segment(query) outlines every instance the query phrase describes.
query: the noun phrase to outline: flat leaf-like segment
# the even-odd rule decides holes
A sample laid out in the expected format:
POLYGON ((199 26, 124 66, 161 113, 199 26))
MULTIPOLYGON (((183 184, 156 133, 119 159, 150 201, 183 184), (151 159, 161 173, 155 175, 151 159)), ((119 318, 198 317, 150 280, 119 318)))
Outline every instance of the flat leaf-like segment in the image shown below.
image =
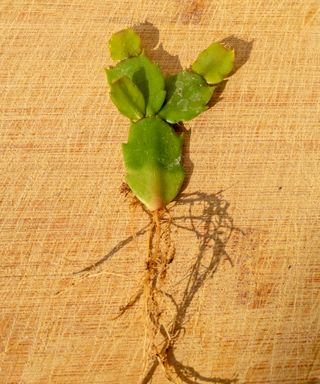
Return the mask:
POLYGON ((158 114, 164 119, 170 123, 176 123, 180 121, 188 121, 207 109, 206 105, 211 98, 214 90, 214 87, 208 85, 200 75, 186 71, 182 71, 176 75, 170 76, 166 79, 167 97, 164 106, 158 114))
POLYGON ((126 116, 133 121, 137 121, 145 116, 145 102, 144 97, 138 87, 134 84, 130 78, 123 76, 111 84, 111 90, 110 95, 112 100, 118 109, 122 114, 126 116))
POLYGON ((108 81, 110 85, 116 80, 124 76, 126 76, 132 80, 140 90, 144 97, 146 105, 146 116, 153 116, 159 111, 164 101, 166 92, 165 91, 165 83, 164 78, 158 65, 153 64, 144 54, 137 57, 127 59, 119 63, 114 67, 106 70, 108 81))
POLYGON ((137 197, 149 210, 153 210, 164 207, 175 198, 180 189, 184 179, 184 173, 181 163, 181 156, 183 141, 183 137, 176 134, 172 127, 157 117, 152 117, 143 119, 131 125, 129 133, 128 143, 123 145, 123 152, 125 165, 127 172, 126 180, 133 192, 137 197))
POLYGON ((139 36, 133 29, 130 28, 114 33, 109 41, 109 48, 111 56, 113 60, 123 60, 130 57, 134 56, 138 56, 141 52, 141 41, 139 36))
POLYGON ((196 73, 200 74, 204 77, 208 84, 218 84, 232 71, 234 63, 234 52, 232 49, 228 49, 219 43, 212 43, 208 48, 201 52, 196 60, 192 66, 192 70, 196 73))

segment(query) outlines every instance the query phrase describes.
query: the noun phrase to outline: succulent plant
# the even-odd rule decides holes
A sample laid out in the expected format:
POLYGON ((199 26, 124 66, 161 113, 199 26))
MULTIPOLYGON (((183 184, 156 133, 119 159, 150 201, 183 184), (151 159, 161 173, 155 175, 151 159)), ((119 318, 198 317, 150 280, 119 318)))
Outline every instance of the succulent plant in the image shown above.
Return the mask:
POLYGON ((219 43, 213 43, 199 55, 190 70, 184 70, 175 75, 169 76, 165 79, 159 66, 151 62, 145 55, 141 49, 140 37, 133 29, 129 28, 113 34, 109 42, 111 57, 115 60, 121 60, 118 64, 105 70, 110 88, 110 97, 120 112, 131 120, 128 142, 122 146, 125 166, 127 172, 126 181, 136 197, 151 211, 162 208, 175 199, 181 188, 184 178, 184 172, 181 162, 183 143, 183 135, 176 133, 172 124, 192 119, 208 108, 207 106, 215 90, 215 85, 221 82, 233 69, 234 51, 223 46, 219 43))

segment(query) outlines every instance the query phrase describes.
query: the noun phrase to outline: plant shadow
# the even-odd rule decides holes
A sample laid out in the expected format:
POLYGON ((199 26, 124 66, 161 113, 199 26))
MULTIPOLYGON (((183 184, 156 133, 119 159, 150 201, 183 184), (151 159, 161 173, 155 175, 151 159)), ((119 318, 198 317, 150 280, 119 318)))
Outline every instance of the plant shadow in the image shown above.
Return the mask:
MULTIPOLYGON (((184 364, 178 360, 175 354, 175 346, 177 342, 183 335, 187 313, 201 287, 217 272, 220 262, 224 259, 228 259, 232 266, 232 261, 226 250, 227 244, 233 232, 238 229, 234 227, 232 218, 228 212, 229 204, 222 196, 223 191, 213 194, 196 191, 192 193, 181 193, 178 199, 170 205, 169 211, 172 216, 171 225, 196 236, 197 242, 197 251, 190 267, 189 272, 180 289, 182 295, 178 299, 167 293, 168 299, 173 303, 175 310, 171 323, 169 333, 174 336, 174 341, 166 350, 169 364, 173 368, 176 375, 183 383, 214 383, 229 384, 237 382, 237 379, 204 376, 193 367, 184 364), (188 212, 181 215, 174 215, 181 207, 188 212)), ((146 55, 150 57, 153 61, 158 62, 165 73, 175 73, 182 70, 181 63, 177 55, 170 55, 159 42, 159 30, 152 24, 147 21, 133 27, 141 37, 146 55)), ((234 47, 236 54, 234 74, 248 61, 253 45, 253 41, 249 42, 230 35, 219 42, 234 47)), ((145 210, 150 219, 149 223, 133 235, 126 238, 121 241, 99 260, 83 269, 75 274, 93 271, 115 255, 137 237, 145 235, 152 225, 150 213, 145 210)), ((193 164, 190 158, 190 146, 191 130, 187 130, 183 124, 178 124, 174 127, 177 133, 184 134, 183 164, 186 171, 186 179, 182 189, 183 191, 187 186, 193 171, 193 164)), ((216 89, 213 97, 208 105, 209 109, 222 100, 221 95, 227 83, 225 79, 216 89)), ((156 369, 159 365, 159 361, 155 358, 151 363, 141 383, 146 384, 150 382, 156 369)), ((160 220, 169 220, 164 218, 160 220)))
MULTIPOLYGON (((164 49, 162 43, 159 44, 159 39, 160 33, 158 28, 153 24, 147 21, 133 26, 133 29, 140 35, 146 55, 151 58, 154 62, 158 63, 165 74, 174 74, 183 70, 179 57, 176 55, 172 55, 164 49)), ((220 40, 220 43, 226 46, 232 47, 235 51, 235 56, 234 69, 230 76, 236 73, 249 59, 253 46, 254 40, 248 41, 232 35, 220 40)), ((186 172, 185 179, 182 188, 182 192, 187 187, 192 175, 194 166, 190 156, 190 152, 191 130, 186 129, 185 125, 181 122, 175 126, 176 131, 183 132, 184 136, 183 161, 183 165, 186 172)), ((217 85, 212 97, 208 104, 208 110, 223 100, 222 94, 227 84, 228 80, 225 80, 217 85)))
MULTIPOLYGON (((237 379, 229 379, 218 377, 208 377, 203 375, 194 368, 186 365, 179 361, 175 355, 175 344, 183 334, 188 309, 196 296, 199 290, 208 280, 212 278, 217 271, 220 263, 223 259, 227 259, 233 265, 231 259, 226 250, 227 244, 231 236, 233 231, 238 230, 234 226, 232 217, 228 214, 229 203, 222 197, 222 191, 215 194, 209 194, 202 192, 186 193, 182 193, 179 199, 169 208, 173 213, 178 206, 182 206, 188 209, 188 215, 172 216, 172 225, 178 228, 189 232, 195 235, 198 243, 198 249, 193 262, 189 270, 188 276, 185 280, 181 298, 177 301, 172 295, 167 293, 167 295, 174 305, 175 309, 175 315, 171 323, 169 330, 169 334, 174 336, 174 341, 167 350, 168 362, 182 382, 190 384, 203 382, 210 383, 218 383, 227 384, 236 383, 237 379)), ((141 384, 147 384, 151 380, 155 370, 159 365, 158 360, 155 359, 150 367, 141 384)))
POLYGON ((159 29, 155 27, 151 22, 145 21, 144 23, 138 24, 133 26, 133 28, 140 36, 143 43, 144 52, 146 53, 146 56, 151 57, 152 61, 158 63, 165 74, 169 74, 176 73, 182 70, 182 66, 178 55, 172 55, 167 51, 164 48, 162 43, 159 44, 159 29))
MULTIPOLYGON (((232 262, 226 250, 227 244, 233 232, 238 229, 234 227, 233 220, 228 212, 229 204, 222 196, 223 191, 214 194, 210 194, 198 191, 193 193, 182 193, 178 199, 170 205, 171 225, 181 230, 189 232, 195 236, 197 241, 197 251, 189 270, 188 275, 184 280, 183 287, 179 288, 183 295, 178 299, 174 298, 170 293, 166 293, 167 298, 174 304, 175 310, 169 331, 170 335, 174 335, 174 341, 167 350, 168 362, 182 382, 190 384, 203 382, 229 384, 237 382, 237 379, 229 379, 217 377, 207 377, 198 372, 195 368, 185 365, 176 358, 174 349, 176 342, 183 336, 187 312, 201 287, 217 272, 220 262, 224 259, 229 260, 232 266, 232 262), (186 210, 185 214, 174 214, 180 211, 179 207, 186 210)), ((134 237, 143 236, 151 226, 151 219, 150 223, 137 232, 134 236, 130 236, 120 242, 106 255, 96 262, 76 273, 80 273, 92 271, 113 256, 132 241, 134 237)), ((156 357, 149 366, 146 374, 140 384, 146 384, 152 380, 153 375, 159 364, 156 357)), ((164 216, 161 221, 169 221, 164 216)))
MULTIPOLYGON (((236 73, 245 63, 249 60, 253 46, 254 40, 248 41, 237 37, 233 35, 231 35, 218 42, 226 46, 234 49, 235 55, 234 68, 229 77, 236 73)), ((209 109, 216 105, 218 103, 223 100, 222 94, 227 84, 228 80, 225 80, 218 84, 212 97, 208 105, 209 109)))
POLYGON ((182 187, 181 188, 181 193, 185 190, 188 185, 192 175, 194 167, 194 164, 191 159, 190 154, 191 133, 191 129, 187 129, 183 123, 179 123, 174 125, 175 132, 178 134, 183 134, 183 141, 182 162, 183 168, 185 172, 185 176, 182 187))
POLYGON ((250 57, 252 49, 253 49, 254 39, 250 40, 252 41, 247 41, 243 39, 237 37, 233 35, 231 35, 219 41, 222 44, 229 47, 233 48, 235 52, 235 57, 234 68, 230 76, 234 74, 245 64, 246 64, 250 57))

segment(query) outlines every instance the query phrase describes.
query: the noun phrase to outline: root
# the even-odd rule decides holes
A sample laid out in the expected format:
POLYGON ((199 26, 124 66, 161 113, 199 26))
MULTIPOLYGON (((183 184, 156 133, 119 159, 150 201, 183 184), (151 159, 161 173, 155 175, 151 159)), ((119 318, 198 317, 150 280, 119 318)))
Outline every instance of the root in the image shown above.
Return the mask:
MULTIPOLYGON (((173 349, 176 337, 165 318, 166 312, 166 307, 165 303, 169 300, 168 295, 165 290, 166 277, 168 268, 174 258, 175 250, 171 237, 171 230, 172 218, 168 210, 157 210, 151 213, 147 212, 151 220, 149 230, 147 247, 146 266, 145 278, 142 285, 134 296, 131 297, 127 304, 119 307, 119 313, 114 319, 121 317, 124 313, 135 305, 143 294, 145 310, 144 312, 145 332, 145 339, 143 373, 143 379, 147 371, 147 368, 156 360, 163 370, 165 375, 170 382, 178 384, 179 382, 174 370, 168 360, 168 352, 173 349)), ((122 192, 127 198, 131 195, 124 184, 122 192)))
POLYGON ((122 316, 125 312, 136 304, 139 300, 142 295, 143 291, 143 290, 141 287, 136 294, 132 297, 130 298, 129 302, 125 305, 121 306, 119 309, 119 314, 113 318, 113 320, 117 319, 122 316))
POLYGON ((171 224, 171 219, 167 220, 163 228, 161 228, 161 219, 165 212, 157 210, 152 213, 152 225, 149 233, 148 244, 148 251, 146 261, 146 274, 144 284, 145 312, 146 342, 145 351, 145 369, 150 361, 154 361, 156 359, 163 370, 168 380, 174 383, 178 383, 175 373, 168 360, 168 351, 173 348, 174 340, 165 323, 164 315, 165 309, 165 302, 167 299, 167 295, 164 290, 165 279, 168 266, 172 261, 174 256, 174 247, 170 238, 171 224))
MULTIPOLYGON (((121 307, 117 318, 121 316, 138 302, 140 298, 144 296, 144 307, 145 335, 143 363, 143 373, 140 383, 145 384, 150 381, 157 366, 161 367, 165 375, 170 382, 179 384, 200 376, 192 367, 186 366, 175 359, 175 346, 178 340, 185 332, 184 323, 187 309, 207 279, 213 276, 222 258, 228 257, 225 247, 233 231, 237 229, 233 225, 233 220, 228 213, 228 203, 219 194, 207 194, 199 192, 184 195, 171 206, 189 204, 189 215, 172 217, 169 210, 164 209, 153 212, 148 211, 140 202, 131 199, 130 189, 124 184, 121 191, 129 203, 130 209, 135 210, 137 206, 146 214, 150 220, 148 224, 141 229, 119 243, 105 256, 100 260, 78 272, 79 273, 92 271, 130 242, 134 240, 137 254, 141 253, 136 242, 137 238, 148 233, 148 244, 147 248, 145 277, 135 295, 132 296, 127 304, 121 307), (175 249, 171 237, 171 226, 189 231, 195 235, 199 243, 196 259, 185 276, 173 285, 167 279, 168 269, 175 256, 175 249), (182 299, 178 302, 167 287, 173 288, 178 285, 186 279, 182 299), (192 208, 197 203, 202 210, 200 214, 193 212, 192 208), (180 225, 179 220, 184 221, 180 225), (187 224, 182 224, 187 220, 187 224)), ((236 381, 217 378, 217 382, 231 383, 236 381)), ((203 381, 212 382, 216 379, 203 377, 203 381)), ((82 277, 92 277, 98 274, 87 274, 82 277)), ((59 295, 62 291, 58 291, 55 295, 59 295)))
POLYGON ((129 204, 129 206, 134 207, 139 207, 143 208, 143 207, 142 203, 138 200, 132 192, 130 188, 127 184, 123 182, 120 187, 120 194, 124 196, 126 200, 129 204))

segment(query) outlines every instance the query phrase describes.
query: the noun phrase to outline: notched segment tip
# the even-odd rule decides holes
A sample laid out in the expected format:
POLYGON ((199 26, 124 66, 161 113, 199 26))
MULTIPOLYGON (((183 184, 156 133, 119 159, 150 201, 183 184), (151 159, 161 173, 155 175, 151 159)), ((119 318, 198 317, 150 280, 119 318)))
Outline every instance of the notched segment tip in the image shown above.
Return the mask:
POLYGON ((234 65, 234 50, 227 48, 220 43, 214 42, 210 46, 200 53, 198 57, 192 66, 192 70, 200 75, 204 77, 204 78, 208 84, 217 84, 221 82, 232 70, 234 65))
POLYGON ((141 52, 141 40, 139 36, 132 28, 128 28, 120 31, 113 34, 109 41, 109 48, 111 56, 113 60, 123 60, 130 57, 138 56, 141 52))

